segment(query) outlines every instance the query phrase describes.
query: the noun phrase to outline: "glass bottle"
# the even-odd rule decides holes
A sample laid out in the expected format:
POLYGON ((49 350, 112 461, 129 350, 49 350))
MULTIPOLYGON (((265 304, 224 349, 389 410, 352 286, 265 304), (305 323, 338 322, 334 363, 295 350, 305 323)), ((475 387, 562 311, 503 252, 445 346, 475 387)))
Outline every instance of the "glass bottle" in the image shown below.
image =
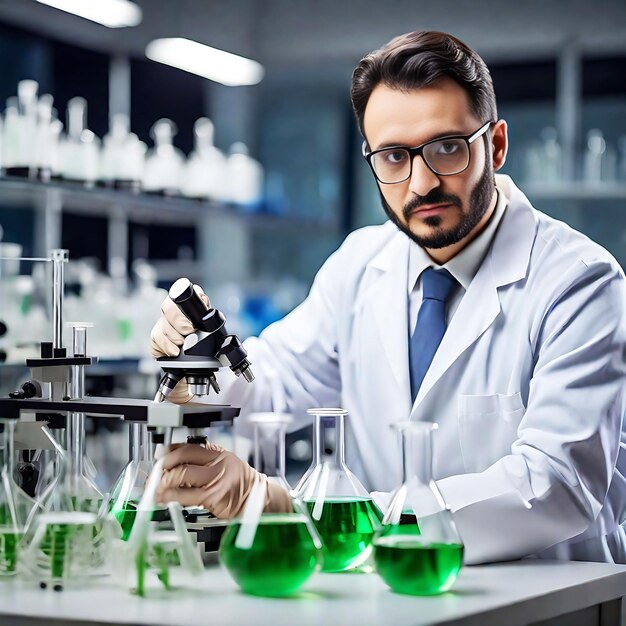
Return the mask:
POLYGON ((152 446, 146 424, 132 423, 130 427, 129 440, 129 452, 130 460, 117 479, 111 491, 110 512, 120 524, 122 529, 122 538, 125 542, 130 534, 136 515, 139 502, 143 494, 146 483, 152 469, 154 461, 152 446))
POLYGON ((233 519, 222 537, 219 550, 219 559, 231 576, 244 592, 259 596, 280 597, 295 594, 320 566, 322 561, 322 544, 303 503, 293 496, 291 500, 291 511, 282 513, 264 513, 263 509, 267 498, 267 481, 257 481, 248 497, 241 517, 233 519))
POLYGON ((464 548, 456 527, 449 507, 445 502, 432 476, 432 454, 431 433, 438 428, 437 424, 428 422, 402 422, 394 426, 401 436, 403 472, 403 483, 395 491, 374 542, 374 560, 378 573, 394 592, 416 595, 431 595, 447 591, 455 581, 462 565, 464 548))
POLYGON ((295 488, 297 494, 308 508, 313 522, 323 542, 323 571, 338 572, 359 568, 366 562, 371 553, 374 532, 379 528, 382 515, 366 490, 345 463, 344 420, 348 412, 343 409, 316 408, 306 411, 314 417, 314 439, 312 464, 295 488))
POLYGON ((0 427, 2 434, 2 469, 0 487, 0 577, 16 575, 19 558, 19 545, 24 533, 25 524, 30 512, 35 505, 34 501, 18 487, 13 478, 14 434, 15 422, 11 420, 0 420, 0 427))

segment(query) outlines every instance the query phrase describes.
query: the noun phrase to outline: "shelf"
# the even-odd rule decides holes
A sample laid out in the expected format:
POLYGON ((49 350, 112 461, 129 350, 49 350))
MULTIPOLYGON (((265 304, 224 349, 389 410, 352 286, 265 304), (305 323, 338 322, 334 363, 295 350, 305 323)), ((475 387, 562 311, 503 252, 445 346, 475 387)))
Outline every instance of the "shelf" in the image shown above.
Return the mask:
POLYGON ((180 197, 171 197, 100 188, 87 188, 77 184, 58 182, 47 183, 12 177, 2 177, 0 181, 0 207, 22 208, 46 210, 57 210, 65 212, 110 217, 120 217, 139 223, 158 223, 196 226, 199 222, 212 218, 231 219, 254 227, 276 229, 284 228, 311 229, 337 233, 338 223, 334 220, 321 220, 282 215, 258 214, 242 211, 236 206, 223 203, 196 200, 180 197))
POLYGON ((572 182, 561 181, 552 183, 522 183, 520 186, 523 192, 530 198, 534 200, 571 200, 575 201, 590 200, 617 200, 626 201, 626 183, 618 182, 587 183, 578 181, 572 182))

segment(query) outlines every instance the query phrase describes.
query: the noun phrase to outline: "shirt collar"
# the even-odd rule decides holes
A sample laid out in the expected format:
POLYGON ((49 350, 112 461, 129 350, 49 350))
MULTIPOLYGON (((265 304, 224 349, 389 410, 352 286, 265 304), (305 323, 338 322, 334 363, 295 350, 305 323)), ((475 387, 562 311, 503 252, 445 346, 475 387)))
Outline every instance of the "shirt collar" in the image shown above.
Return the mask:
POLYGON ((428 255, 424 249, 412 241, 409 252, 408 285, 409 294, 413 291, 421 274, 426 268, 447 269, 466 291, 478 270, 490 246, 507 205, 506 197, 501 191, 497 190, 497 200, 493 215, 484 229, 475 239, 455 256, 443 265, 439 265, 428 255))

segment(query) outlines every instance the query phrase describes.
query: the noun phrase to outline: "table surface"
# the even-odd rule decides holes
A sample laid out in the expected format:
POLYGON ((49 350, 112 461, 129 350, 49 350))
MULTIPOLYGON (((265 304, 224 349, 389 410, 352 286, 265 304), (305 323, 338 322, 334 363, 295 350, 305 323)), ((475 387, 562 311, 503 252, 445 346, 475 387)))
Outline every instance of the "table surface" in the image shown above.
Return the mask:
POLYGON ((464 568, 452 590, 440 596, 414 597, 392 593, 376 574, 318 574, 312 577, 299 595, 288 599, 259 598, 242 594, 219 565, 210 566, 184 588, 167 591, 151 585, 146 598, 136 597, 109 577, 82 588, 69 588, 61 592, 39 589, 35 583, 18 580, 0 581, 0 624, 24 625, 39 624, 152 624, 156 625, 215 624, 222 626, 246 624, 281 626, 334 625, 373 625, 417 626, 438 624, 472 626, 502 625, 515 626, 546 619, 626 596, 626 566, 596 563, 539 561, 535 560, 464 568))

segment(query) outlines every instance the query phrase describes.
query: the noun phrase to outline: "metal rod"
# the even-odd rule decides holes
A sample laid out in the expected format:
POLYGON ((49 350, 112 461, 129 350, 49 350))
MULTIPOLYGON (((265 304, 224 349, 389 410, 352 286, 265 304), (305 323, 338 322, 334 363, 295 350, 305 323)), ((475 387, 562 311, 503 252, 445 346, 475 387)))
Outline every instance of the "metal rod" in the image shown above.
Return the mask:
POLYGON ((63 249, 55 249, 50 251, 50 257, 53 263, 53 348, 62 348, 63 338, 63 308, 64 286, 64 265, 68 259, 68 251, 63 249))
MULTIPOLYGON (((70 435, 68 439, 71 461, 76 475, 83 475, 84 466, 83 460, 86 453, 85 436, 85 414, 81 412, 72 412, 70 416, 69 422, 70 435)), ((74 356, 86 356, 86 328, 92 324, 72 323, 72 344, 74 356)), ((83 399, 85 391, 85 366, 75 364, 72 368, 71 389, 71 397, 78 400, 83 399)))
POLYGON ((51 258, 39 257, 4 257, 0 256, 0 260, 14 261, 19 260, 19 261, 40 262, 51 262, 51 258))

